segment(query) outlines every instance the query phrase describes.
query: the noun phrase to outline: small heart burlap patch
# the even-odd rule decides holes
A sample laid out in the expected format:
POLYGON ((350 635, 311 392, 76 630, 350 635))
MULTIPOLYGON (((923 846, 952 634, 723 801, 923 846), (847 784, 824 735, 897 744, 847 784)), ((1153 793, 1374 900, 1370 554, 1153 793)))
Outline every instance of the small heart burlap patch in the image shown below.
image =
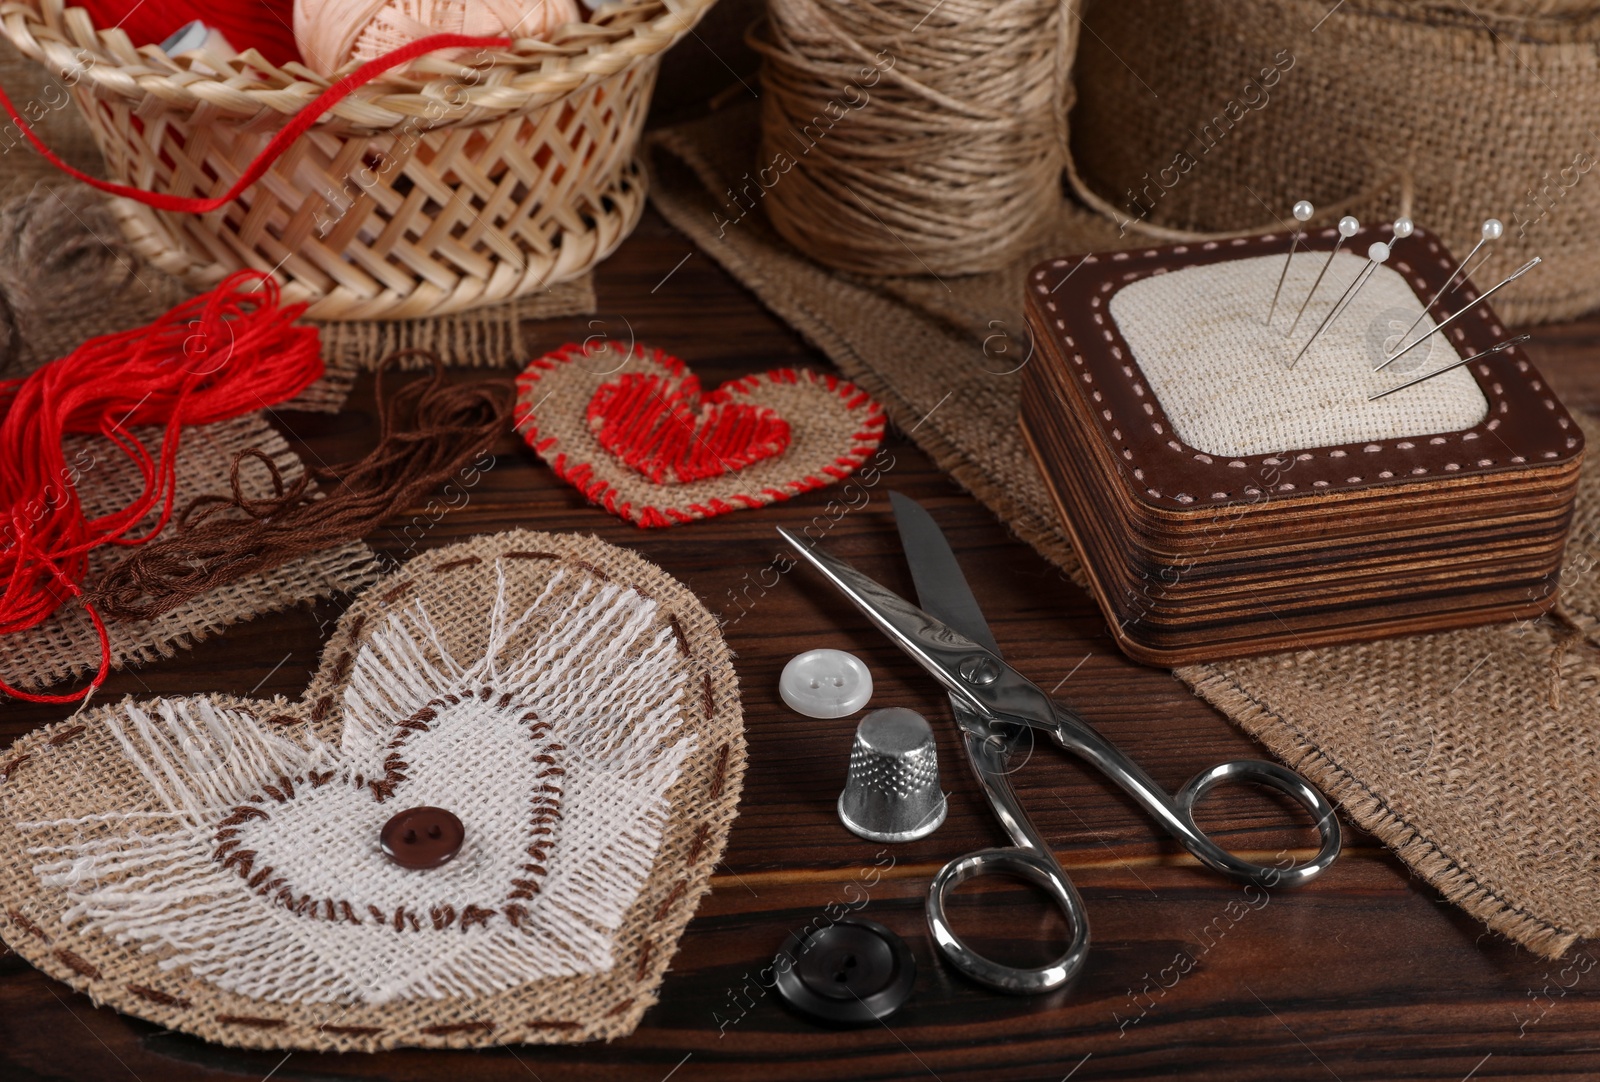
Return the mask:
POLYGON ((21 738, 0 761, 0 936, 37 968, 127 1013, 228 1045, 349 1050, 609 1039, 632 1031, 649 1005, 723 849, 741 785, 744 746, 736 679, 715 620, 689 590, 637 555, 590 538, 516 531, 479 538, 418 557, 362 593, 342 619, 303 698, 296 703, 203 695, 107 705, 21 738), (384 834, 390 820, 417 808, 426 857, 384 851, 420 838, 384 834))
POLYGON ((527 443, 562 478, 604 509, 642 527, 664 527, 768 504, 845 479, 877 449, 885 430, 882 409, 863 390, 835 375, 785 368, 733 380, 705 393, 681 360, 658 351, 607 340, 566 346, 532 362, 519 378, 515 425, 527 443))

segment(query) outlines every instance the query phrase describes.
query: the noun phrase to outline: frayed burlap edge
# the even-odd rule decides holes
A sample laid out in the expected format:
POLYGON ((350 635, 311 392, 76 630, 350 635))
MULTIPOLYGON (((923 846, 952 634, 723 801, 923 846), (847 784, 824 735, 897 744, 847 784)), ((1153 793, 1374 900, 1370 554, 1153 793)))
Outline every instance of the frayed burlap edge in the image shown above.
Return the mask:
MULTIPOLYGON (((331 367, 371 368, 392 352, 415 349, 436 353, 446 366, 498 367, 525 359, 529 351, 521 326, 526 321, 591 314, 598 308, 592 273, 571 280, 562 282, 540 292, 489 307, 454 315, 410 320, 380 321, 314 322, 322 336, 323 355, 331 367)), ((408 358, 403 367, 419 368, 427 366, 426 358, 408 358)))
MULTIPOLYGON (((376 617, 387 607, 446 593, 451 575, 492 574, 497 558, 504 559, 507 575, 547 576, 552 564, 642 592, 660 603, 659 624, 671 627, 692 674, 686 685, 683 732, 699 739, 667 797, 673 812, 649 876, 614 938, 614 966, 602 975, 540 980, 498 994, 331 1009, 327 1004, 277 1005, 226 992, 180 969, 164 970, 156 953, 103 936, 60 929, 62 894, 37 883, 11 812, 17 787, 61 773, 75 743, 104 736, 104 718, 117 707, 105 706, 18 739, 1 764, 0 802, 8 811, 0 823, 0 938, 41 971, 125 1013, 211 1041, 239 1047, 355 1051, 408 1047, 487 1047, 510 1043, 571 1043, 624 1036, 633 1031, 655 996, 684 929, 710 886, 711 871, 722 857, 742 786, 746 754, 737 679, 717 622, 692 591, 637 554, 586 536, 512 531, 481 537, 421 555, 367 590, 348 609, 325 648, 320 668, 297 703, 203 696, 219 706, 245 709, 258 719, 271 715, 310 721, 322 739, 335 741, 342 721, 334 693, 345 685, 352 658, 381 622, 376 617), (330 1014, 338 1014, 338 1032, 327 1029, 330 1014)), ((75 784, 70 769, 58 784, 75 784)))

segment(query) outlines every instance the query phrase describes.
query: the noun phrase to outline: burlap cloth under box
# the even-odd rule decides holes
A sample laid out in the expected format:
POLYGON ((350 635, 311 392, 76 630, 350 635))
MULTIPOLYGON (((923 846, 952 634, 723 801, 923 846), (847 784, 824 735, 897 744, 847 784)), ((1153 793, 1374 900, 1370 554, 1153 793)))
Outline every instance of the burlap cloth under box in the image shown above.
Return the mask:
POLYGON ((1415 191, 1409 213, 1462 258, 1477 241, 1485 218, 1502 218, 1507 232, 1474 280, 1485 288, 1538 254, 1546 263, 1496 296, 1497 310, 1514 324, 1570 318, 1600 304, 1600 138, 1593 121, 1600 106, 1600 3, 1526 0, 1477 5, 1391 0, 1184 0, 1089 0, 1075 63, 1076 105, 1068 118, 1080 192, 1125 218, 1186 230, 1262 232, 1276 227, 1296 198, 1311 199, 1324 223, 1347 211, 1365 222, 1390 220, 1399 212, 1391 181, 1409 169, 1415 191))
MULTIPOLYGON (((1179 678, 1315 783, 1448 898, 1500 932, 1543 955, 1558 956, 1578 938, 1600 935, 1600 805, 1594 796, 1600 770, 1600 464, 1592 459, 1582 478, 1563 594, 1564 617, 1178 669, 1179 678)), ((651 144, 655 202, 664 215, 877 398, 903 430, 1039 552, 1081 579, 1081 572, 1017 426, 1021 369, 1031 349, 1020 313, 1026 258, 1007 270, 977 277, 869 280, 829 274, 784 244, 757 213, 721 228, 729 213, 717 198, 749 168, 756 113, 747 107, 657 133, 651 144)), ((1055 228, 1040 240, 1040 255, 1133 246, 1103 219, 1064 205, 1055 228)), ((1586 423, 1590 439, 1600 439, 1600 426, 1586 423)))
MULTIPOLYGON (((170 657, 231 625, 267 613, 355 591, 378 575, 374 554, 364 542, 357 541, 295 559, 275 569, 253 573, 200 596, 152 620, 106 621, 114 669, 170 657)), ((85 608, 71 601, 40 626, 3 637, 0 678, 23 690, 40 690, 93 674, 100 662, 100 642, 85 608)), ((296 477, 303 468, 299 459, 260 412, 185 431, 179 452, 173 503, 179 510, 200 494, 227 495, 230 467, 237 453, 257 447, 268 454, 286 477, 296 477)), ((75 435, 64 441, 65 460, 77 473, 76 486, 87 516, 107 514, 139 497, 144 479, 124 455, 101 438, 75 435)), ((269 498, 273 491, 266 467, 247 463, 240 476, 248 498, 269 498)), ((106 569, 127 556, 129 549, 104 545, 90 553, 89 586, 106 569)), ((141 428, 133 433, 153 451, 158 448, 162 430, 141 428)))
POLYGON ((737 680, 716 619, 689 589, 635 553, 586 536, 509 531, 430 551, 397 569, 355 599, 327 644, 320 669, 297 702, 197 695, 102 706, 21 738, 0 761, 0 930, 7 944, 41 970, 124 1012, 216 1042, 247 1047, 364 1050, 405 1046, 472 1047, 610 1039, 631 1033, 650 1004, 723 851, 741 788, 746 755, 737 680), (393 813, 422 805, 452 810, 467 828, 460 853, 427 871, 395 867, 378 848, 381 827, 393 813))

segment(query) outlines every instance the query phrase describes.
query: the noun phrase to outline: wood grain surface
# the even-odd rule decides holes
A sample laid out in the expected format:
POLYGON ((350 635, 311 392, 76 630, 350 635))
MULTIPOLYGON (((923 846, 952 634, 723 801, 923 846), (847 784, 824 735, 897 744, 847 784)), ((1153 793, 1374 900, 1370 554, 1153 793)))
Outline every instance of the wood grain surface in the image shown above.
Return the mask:
MULTIPOLYGON (((891 487, 925 502, 948 532, 1009 660, 1073 705, 1171 789, 1208 764, 1262 751, 1163 670, 1138 666, 1116 653, 1092 601, 894 433, 886 444, 894 462, 860 506, 832 521, 825 509, 838 490, 667 531, 643 532, 591 507, 509 437, 467 503, 426 530, 424 548, 511 526, 588 532, 637 550, 685 582, 726 620, 744 697, 751 756, 744 798, 725 861, 638 1033, 606 1046, 345 1055, 246 1053, 204 1043, 98 1007, 7 953, 0 960, 0 1080, 58 1080, 549 1080, 1029 1079, 1076 1082, 1178 1076, 1208 1080, 1600 1078, 1600 953, 1581 946, 1562 964, 1547 963, 1494 936, 1448 904, 1370 839, 1349 829, 1344 859, 1309 888, 1257 897, 1195 865, 1106 783, 1051 748, 1041 748, 1016 776, 1021 798, 1082 888, 1095 940, 1087 973, 1073 991, 1029 999, 996 995, 957 978, 933 953, 922 911, 928 878, 950 856, 1003 840, 957 750, 947 707, 931 683, 806 569, 762 576, 780 550, 774 526, 828 525, 824 544, 893 588, 911 592, 887 503, 891 487), (822 645, 853 651, 873 668, 876 704, 915 707, 934 721, 951 813, 931 838, 883 848, 845 832, 834 813, 855 721, 812 721, 787 711, 776 696, 777 673, 792 654, 822 645), (789 1012, 762 978, 786 932, 847 904, 896 929, 911 943, 919 968, 913 999, 885 1025, 825 1030, 789 1012)), ((539 349, 598 333, 641 340, 686 358, 707 384, 780 364, 828 364, 653 214, 599 273, 600 313, 529 328, 539 349)), ((113 675, 100 699, 200 692, 298 695, 339 607, 320 605, 243 624, 169 662, 113 675)), ((1062 924, 1030 889, 1001 880, 963 893, 956 919, 964 933, 1003 959, 1042 962, 1063 944, 1062 924)), ((1268 853, 1309 844, 1315 833, 1267 796, 1230 788, 1209 798, 1204 822, 1230 847, 1268 853)), ((1539 330, 1530 349, 1573 408, 1600 406, 1599 319, 1539 330)), ((363 380, 344 414, 281 413, 276 422, 307 456, 333 461, 359 454, 375 440, 370 380, 363 380)), ((0 744, 69 713, 69 708, 7 704, 0 711, 0 744)), ((370 540, 398 558, 408 545, 399 527, 370 540)))

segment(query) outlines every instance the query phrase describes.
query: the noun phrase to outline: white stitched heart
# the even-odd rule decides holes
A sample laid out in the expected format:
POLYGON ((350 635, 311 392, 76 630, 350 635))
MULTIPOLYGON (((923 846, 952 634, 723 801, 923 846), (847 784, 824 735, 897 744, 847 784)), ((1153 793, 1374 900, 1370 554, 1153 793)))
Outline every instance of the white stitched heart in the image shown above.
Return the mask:
POLYGON ((111 847, 99 840, 60 847, 36 869, 46 884, 67 889, 74 918, 105 934, 161 948, 166 968, 181 966, 229 991, 268 1001, 377 1003, 500 991, 539 977, 600 972, 611 967, 615 933, 649 875, 670 812, 667 796, 695 742, 680 730, 685 682, 673 628, 659 625, 656 601, 633 589, 587 576, 576 587, 557 569, 538 597, 509 598, 503 570, 497 566, 498 585, 483 657, 452 658, 420 601, 387 616, 350 664, 340 747, 280 734, 247 710, 220 707, 205 699, 160 700, 145 707, 126 704, 107 720, 124 752, 159 800, 111 847), (378 850, 378 831, 393 812, 421 804, 451 809, 464 821, 467 837, 454 861, 420 873, 393 865, 378 850))

